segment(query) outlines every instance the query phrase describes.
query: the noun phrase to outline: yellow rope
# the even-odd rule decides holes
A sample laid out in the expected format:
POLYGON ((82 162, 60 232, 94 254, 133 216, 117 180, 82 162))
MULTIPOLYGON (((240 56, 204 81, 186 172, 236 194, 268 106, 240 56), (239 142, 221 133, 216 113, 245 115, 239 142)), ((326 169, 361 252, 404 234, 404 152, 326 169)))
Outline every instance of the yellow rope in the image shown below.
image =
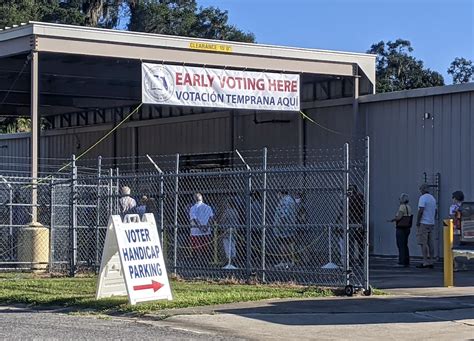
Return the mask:
POLYGON ((350 136, 349 134, 345 134, 340 132, 326 127, 317 122, 302 111, 300 109, 300 113, 304 120, 305 119, 316 125, 322 129, 335 134, 346 136, 350 136))
MULTIPOLYGON (((77 161, 84 156, 103 141, 122 125, 124 123, 133 115, 140 109, 143 104, 144 103, 140 103, 138 106, 121 121, 97 141, 77 157, 76 160, 77 161)), ((22 188, 27 188, 35 186, 53 177, 53 174, 52 174, 48 176, 35 183, 36 184, 28 185, 27 185, 22 188)), ((63 166, 57 171, 54 173, 59 173, 68 167, 73 163, 71 161, 63 166)))
MULTIPOLYGON (((113 128, 97 141, 77 157, 76 160, 77 161, 87 154, 89 152, 103 141, 122 125, 124 123, 133 115, 140 109, 143 104, 144 103, 140 103, 138 106, 113 128)), ((66 168, 71 165, 72 162, 69 162, 69 163, 60 168, 57 172, 58 173, 65 169, 66 168)))

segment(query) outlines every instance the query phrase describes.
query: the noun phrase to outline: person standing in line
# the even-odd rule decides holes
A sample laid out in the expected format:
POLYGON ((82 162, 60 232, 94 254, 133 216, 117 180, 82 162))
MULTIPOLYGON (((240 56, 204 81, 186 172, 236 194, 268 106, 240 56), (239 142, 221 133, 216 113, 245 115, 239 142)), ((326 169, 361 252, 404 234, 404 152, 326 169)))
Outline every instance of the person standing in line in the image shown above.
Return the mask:
POLYGON ((147 213, 146 210, 146 203, 148 199, 147 196, 142 196, 142 197, 138 203, 136 207, 136 211, 140 218, 143 218, 144 214, 147 213))
POLYGON ((288 268, 294 266, 294 243, 296 218, 296 203, 292 196, 285 190, 283 190, 278 192, 279 203, 276 209, 274 223, 274 233, 275 241, 277 245, 280 261, 276 266, 276 268, 288 268))
POLYGON ((191 229, 190 233, 191 239, 191 247, 193 251, 193 256, 196 257, 200 255, 202 259, 209 261, 211 258, 211 253, 212 233, 211 226, 214 217, 214 213, 211 207, 203 202, 203 197, 201 193, 197 193, 194 195, 195 203, 190 209, 190 221, 191 229))
POLYGON ((429 187, 427 184, 423 184, 419 187, 421 194, 418 205, 417 224, 417 233, 416 235, 418 243, 421 247, 423 258, 423 263, 418 265, 417 268, 433 268, 434 249, 433 236, 437 208, 436 207, 436 199, 429 192, 429 187))
MULTIPOLYGON (((453 246, 459 246, 461 238, 461 206, 464 200, 464 193, 461 191, 456 191, 452 193, 452 204, 449 211, 449 217, 454 220, 453 241, 453 246)), ((467 271, 467 266, 465 262, 460 262, 455 257, 454 262, 454 271, 467 271)))
POLYGON ((242 224, 237 207, 238 206, 235 198, 231 197, 227 199, 226 207, 222 216, 220 225, 224 228, 224 233, 223 242, 224 252, 226 256, 226 266, 223 268, 235 268, 233 261, 237 254, 236 243, 236 231, 242 224))
POLYGON ((129 187, 125 186, 124 185, 121 189, 121 197, 119 200, 120 211, 120 215, 123 217, 128 214, 132 214, 136 212, 135 211, 137 205, 136 200, 131 197, 131 191, 129 187))
POLYGON ((394 267, 409 267, 410 261, 408 242, 412 224, 412 220, 413 216, 411 207, 408 205, 409 201, 409 196, 405 193, 401 193, 399 200, 400 205, 396 216, 388 222, 395 222, 396 226, 396 239, 397 245, 399 252, 399 259, 398 264, 394 267))

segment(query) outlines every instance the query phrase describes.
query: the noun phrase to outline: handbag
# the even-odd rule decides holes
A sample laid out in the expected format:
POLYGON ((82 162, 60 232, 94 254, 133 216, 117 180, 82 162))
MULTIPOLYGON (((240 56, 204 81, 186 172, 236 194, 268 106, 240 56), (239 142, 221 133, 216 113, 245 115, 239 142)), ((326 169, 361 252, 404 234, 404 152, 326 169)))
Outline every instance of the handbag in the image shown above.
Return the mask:
MULTIPOLYGON (((413 215, 404 215, 406 216, 402 216, 401 219, 396 222, 396 227, 401 228, 411 228, 413 223, 413 215)), ((406 214, 408 214, 408 210, 406 205, 405 204, 406 214)))

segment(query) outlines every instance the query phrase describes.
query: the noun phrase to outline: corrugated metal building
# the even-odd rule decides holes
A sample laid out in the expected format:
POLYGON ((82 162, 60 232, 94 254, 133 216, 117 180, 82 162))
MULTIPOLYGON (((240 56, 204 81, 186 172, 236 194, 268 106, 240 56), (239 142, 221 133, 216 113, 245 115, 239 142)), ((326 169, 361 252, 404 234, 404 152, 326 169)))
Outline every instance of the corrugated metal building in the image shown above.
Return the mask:
MULTIPOLYGON (((470 199, 474 194, 470 174, 474 161, 472 154, 474 121, 470 118, 474 110, 474 88, 473 84, 372 95, 375 79, 374 56, 358 54, 235 43, 228 43, 234 51, 232 55, 190 50, 188 43, 194 39, 92 29, 37 23, 33 23, 0 33, 0 79, 3 83, 0 94, 6 92, 9 84, 19 72, 25 57, 33 48, 39 55, 40 99, 37 112, 45 118, 50 128, 41 132, 40 155, 46 158, 67 158, 84 150, 99 139, 127 114, 140 97, 138 77, 140 60, 186 62, 196 65, 232 66, 238 68, 248 64, 254 69, 265 69, 289 72, 302 71, 302 109, 318 123, 312 123, 293 112, 257 112, 245 110, 212 110, 200 108, 145 106, 115 133, 86 156, 91 159, 98 157, 131 157, 147 154, 204 153, 254 149, 265 147, 312 149, 339 147, 345 142, 360 139, 367 134, 371 137, 371 213, 370 220, 373 254, 396 254, 394 226, 386 222, 396 211, 399 193, 410 193, 412 206, 416 206, 418 185, 426 179, 432 181, 439 172, 440 217, 446 214, 452 190, 462 189, 470 199)), ((38 70, 33 68, 19 76, 18 87, 8 101, 0 106, 0 110, 16 115, 29 113, 31 104, 29 98, 37 87, 30 79, 38 70)), ((11 161, 13 157, 30 157, 32 144, 28 134, 0 135, 0 159, 11 161)), ((413 234, 410 247, 415 253, 419 251, 413 234)), ((132 168, 141 169, 139 163, 132 168)), ((24 158, 13 164, 25 162, 24 158)))

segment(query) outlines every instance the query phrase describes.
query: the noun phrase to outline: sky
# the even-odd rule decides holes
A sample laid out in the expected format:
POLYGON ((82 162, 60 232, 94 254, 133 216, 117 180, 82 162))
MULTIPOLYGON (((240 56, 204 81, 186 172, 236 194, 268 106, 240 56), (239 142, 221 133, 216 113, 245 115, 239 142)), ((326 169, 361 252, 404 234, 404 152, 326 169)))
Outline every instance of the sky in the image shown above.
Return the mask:
POLYGON ((393 40, 400 38, 409 40, 414 48, 413 55, 417 58, 423 60, 426 66, 441 73, 444 77, 446 84, 452 84, 452 78, 447 73, 447 69, 456 56, 474 60, 474 0, 337 0, 198 0, 198 4, 205 7, 212 6, 229 11, 229 22, 240 29, 254 33, 258 43, 355 52, 366 52, 374 42, 393 40))

